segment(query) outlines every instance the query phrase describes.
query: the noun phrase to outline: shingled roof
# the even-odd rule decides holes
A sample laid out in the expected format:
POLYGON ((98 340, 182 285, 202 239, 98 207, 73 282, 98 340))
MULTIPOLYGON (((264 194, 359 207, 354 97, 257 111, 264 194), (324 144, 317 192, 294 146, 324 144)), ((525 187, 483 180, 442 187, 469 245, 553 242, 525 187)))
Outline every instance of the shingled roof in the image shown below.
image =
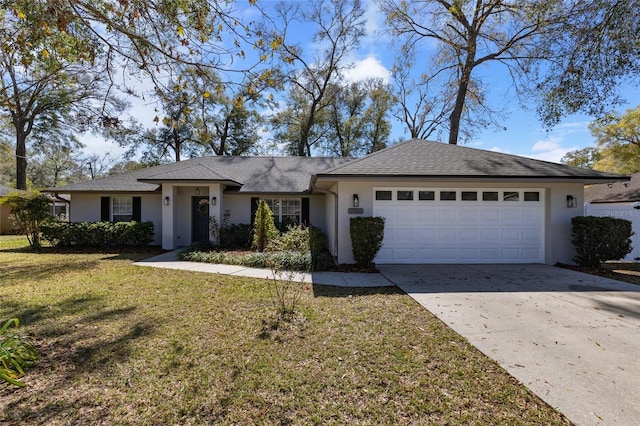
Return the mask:
POLYGON ((103 178, 69 185, 62 187, 48 189, 47 192, 150 192, 159 191, 161 182, 190 182, 194 184, 208 182, 220 182, 245 193, 303 193, 309 191, 309 183, 313 174, 339 166, 351 160, 343 158, 303 157, 258 157, 219 156, 196 158, 124 173, 103 178))
POLYGON ((13 193, 18 192, 16 193, 25 192, 15 188, 9 187, 2 185, 0 185, 0 196, 5 196, 9 194, 9 193, 13 193))
POLYGON ((246 193, 288 193, 293 194, 309 192, 312 177, 330 180, 345 177, 373 177, 394 178, 411 177, 434 178, 452 178, 573 179, 588 182, 611 182, 629 179, 623 176, 483 150, 460 146, 414 139, 390 147, 358 159, 313 157, 257 157, 223 156, 196 158, 124 173, 99 179, 48 189, 47 192, 158 192, 163 182, 203 184, 207 182, 217 182, 227 185, 227 191, 236 191, 246 193))
POLYGON ((631 202, 636 202, 640 201, 640 173, 633 174, 629 182, 615 182, 607 184, 596 184, 585 188, 585 201, 593 203, 608 203, 631 202))
POLYGON ((585 180, 613 181, 627 178, 619 175, 574 167, 512 155, 456 145, 413 139, 398 144, 335 168, 326 172, 319 173, 317 177, 391 177, 492 178, 556 178, 585 180))

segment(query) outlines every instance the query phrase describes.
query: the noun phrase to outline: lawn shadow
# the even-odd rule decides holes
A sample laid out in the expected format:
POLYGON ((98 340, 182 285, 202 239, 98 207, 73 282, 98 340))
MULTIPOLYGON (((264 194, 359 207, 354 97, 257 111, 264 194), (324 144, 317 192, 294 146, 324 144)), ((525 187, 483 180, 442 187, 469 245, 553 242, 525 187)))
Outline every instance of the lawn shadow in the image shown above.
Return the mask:
MULTIPOLYGON (((28 370, 25 379, 28 384, 26 388, 0 388, 0 400, 6 400, 0 419, 18 422, 30 422, 37 418, 37 423, 44 424, 57 421, 68 413, 80 410, 99 411, 99 407, 96 403, 97 394, 85 394, 81 391, 70 391, 88 380, 113 380, 113 371, 118 365, 127 364, 138 339, 153 335, 158 324, 156 319, 139 314, 136 306, 108 307, 106 297, 87 294, 48 305, 23 305, 18 302, 3 303, 1 315, 7 318, 19 318, 22 325, 29 326, 27 332, 35 337, 40 360, 35 366, 28 370)), ((101 416, 97 414, 93 421, 99 421, 101 416)))
POLYGON ((312 289, 314 297, 352 297, 378 295, 384 295, 405 294, 399 288, 394 286, 376 287, 345 287, 313 284, 312 289))
POLYGON ((38 265, 37 269, 34 265, 10 266, 3 266, 2 269, 0 285, 1 287, 3 280, 12 285, 11 281, 28 279, 29 280, 40 281, 49 280, 54 276, 58 274, 91 269, 97 266, 99 260, 92 260, 78 261, 76 257, 73 259, 69 258, 69 260, 62 260, 55 263, 49 263, 42 265, 38 265))

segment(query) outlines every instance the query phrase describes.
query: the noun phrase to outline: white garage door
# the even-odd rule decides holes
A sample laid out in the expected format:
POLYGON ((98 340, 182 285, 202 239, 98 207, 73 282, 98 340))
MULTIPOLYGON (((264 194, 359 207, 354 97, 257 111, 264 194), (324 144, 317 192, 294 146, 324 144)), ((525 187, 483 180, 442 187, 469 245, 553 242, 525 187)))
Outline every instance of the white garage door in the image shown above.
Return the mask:
POLYGON ((386 217, 383 245, 374 262, 381 264, 388 263, 544 263, 544 189, 498 189, 390 188, 374 188, 374 216, 386 217))

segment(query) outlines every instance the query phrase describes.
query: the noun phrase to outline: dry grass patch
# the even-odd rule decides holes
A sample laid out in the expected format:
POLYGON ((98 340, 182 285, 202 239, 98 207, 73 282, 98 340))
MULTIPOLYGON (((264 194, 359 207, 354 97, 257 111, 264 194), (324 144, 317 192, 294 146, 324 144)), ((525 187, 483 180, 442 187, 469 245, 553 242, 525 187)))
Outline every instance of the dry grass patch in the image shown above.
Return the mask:
POLYGON ((147 257, 142 254, 62 254, 0 249, 0 319, 19 317, 26 331, 34 335, 43 360, 26 374, 27 388, 0 387, 0 423, 31 424, 429 424, 565 424, 565 418, 545 404, 459 336, 397 289, 347 289, 303 286, 299 312, 292 323, 266 334, 263 327, 275 318, 268 281, 134 266, 132 260, 147 257))

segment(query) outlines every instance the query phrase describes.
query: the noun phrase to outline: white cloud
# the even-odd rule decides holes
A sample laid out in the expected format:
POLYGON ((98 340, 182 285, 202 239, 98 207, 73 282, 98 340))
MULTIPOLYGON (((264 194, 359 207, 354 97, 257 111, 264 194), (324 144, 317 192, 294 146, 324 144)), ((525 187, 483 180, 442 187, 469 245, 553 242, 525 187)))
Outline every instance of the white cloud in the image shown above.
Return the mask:
POLYGON ((578 146, 564 147, 562 145, 566 140, 560 136, 550 136, 546 139, 537 141, 531 148, 532 153, 525 154, 521 154, 522 156, 545 161, 559 163, 566 153, 578 149, 578 146))
POLYGON ((344 78, 348 81, 353 82, 365 80, 368 78, 381 78, 386 83, 388 83, 390 78, 390 71, 382 64, 380 60, 370 54, 365 60, 356 61, 353 67, 348 70, 344 73, 344 78))
POLYGON ((552 136, 544 140, 540 140, 535 143, 532 147, 532 151, 536 152, 545 151, 550 151, 555 150, 560 148, 560 144, 563 140, 563 138, 556 136, 552 136))
POLYGON ((509 151, 505 151, 505 150, 497 146, 494 146, 488 149, 488 151, 490 151, 500 153, 509 153, 509 151))

